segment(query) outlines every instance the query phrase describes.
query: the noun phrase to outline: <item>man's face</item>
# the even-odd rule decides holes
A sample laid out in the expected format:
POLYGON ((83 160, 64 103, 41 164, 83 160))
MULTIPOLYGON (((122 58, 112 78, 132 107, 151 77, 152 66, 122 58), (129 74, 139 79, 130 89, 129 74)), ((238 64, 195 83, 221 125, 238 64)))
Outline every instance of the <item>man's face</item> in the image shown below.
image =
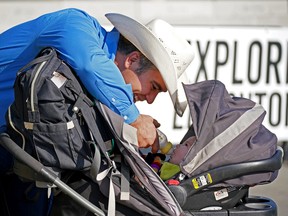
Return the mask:
POLYGON ((148 104, 154 103, 153 102, 158 94, 158 93, 167 91, 167 89, 163 79, 160 73, 157 69, 151 69, 147 71, 142 73, 141 73, 138 77, 141 84, 141 91, 133 91, 134 95, 134 101, 142 101, 146 100, 148 104))
POLYGON ((151 69, 142 73, 141 74, 137 76, 137 74, 131 70, 127 69, 123 71, 122 70, 122 74, 126 83, 130 83, 131 84, 134 97, 134 102, 138 101, 142 101, 146 100, 149 104, 153 103, 153 102, 158 94, 158 93, 167 91, 167 89, 163 79, 160 73, 157 69, 151 69))
POLYGON ((134 102, 139 101, 147 101, 150 105, 154 101, 159 92, 167 92, 167 89, 163 79, 158 69, 156 68, 152 68, 142 72, 140 75, 135 72, 139 68, 139 64, 141 54, 138 51, 134 51, 127 55, 119 52, 118 51, 115 59, 115 63, 121 72, 124 79, 127 84, 131 84, 134 97, 134 102))

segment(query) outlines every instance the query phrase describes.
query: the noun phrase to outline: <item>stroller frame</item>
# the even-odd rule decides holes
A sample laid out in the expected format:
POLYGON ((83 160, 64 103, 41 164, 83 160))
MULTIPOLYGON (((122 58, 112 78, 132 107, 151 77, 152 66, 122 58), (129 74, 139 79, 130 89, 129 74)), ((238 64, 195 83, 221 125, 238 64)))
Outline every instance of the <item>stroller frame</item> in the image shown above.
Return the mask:
MULTIPOLYGON (((266 172, 272 172, 280 169, 283 161, 283 151, 281 147, 279 147, 273 157, 265 160, 245 162, 244 163, 228 165, 216 168, 200 174, 184 181, 178 186, 171 186, 169 187, 181 206, 185 204, 189 195, 197 194, 197 192, 225 180, 235 178, 244 175, 266 172), (213 182, 197 189, 196 190, 191 182, 195 179, 208 174, 212 176, 213 182), (189 189, 189 194, 185 193, 189 189)), ((48 182, 50 184, 55 185, 79 204, 96 215, 105 216, 104 212, 72 189, 62 181, 48 168, 35 159, 16 144, 5 132, 0 135, 0 144, 12 154, 17 161, 29 167, 34 173, 37 179, 48 182)), ((217 210, 213 209, 207 210, 185 210, 184 214, 188 216, 191 215, 199 216, 206 215, 226 216, 230 215, 237 216, 245 215, 256 216, 277 215, 277 205, 272 199, 259 196, 255 196, 249 197, 247 192, 247 195, 243 201, 233 208, 217 210)))

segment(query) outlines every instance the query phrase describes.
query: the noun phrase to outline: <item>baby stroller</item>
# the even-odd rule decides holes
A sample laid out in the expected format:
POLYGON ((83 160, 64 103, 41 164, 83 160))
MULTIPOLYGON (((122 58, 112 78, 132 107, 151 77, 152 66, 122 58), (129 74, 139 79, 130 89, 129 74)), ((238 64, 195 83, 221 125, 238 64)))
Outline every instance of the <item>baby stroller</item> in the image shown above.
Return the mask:
MULTIPOLYGON (((198 138, 181 164, 181 172, 178 177, 180 185, 168 185, 164 182, 160 178, 139 154, 135 129, 124 123, 123 119, 102 104, 96 102, 94 115, 98 117, 96 126, 100 128, 90 160, 90 165, 81 168, 77 167, 77 171, 82 171, 98 185, 102 193, 109 197, 108 215, 115 215, 115 202, 128 207, 143 215, 264 215, 277 215, 277 206, 271 199, 262 197, 249 197, 249 187, 259 184, 272 182, 276 177, 281 166, 283 154, 282 150, 277 148, 277 140, 274 134, 267 130, 262 124, 265 113, 262 107, 248 100, 231 98, 228 94, 223 84, 218 81, 205 81, 205 82, 184 86, 190 108, 193 124, 182 140, 194 134, 198 138), (114 153, 108 152, 106 142, 112 138, 114 142, 114 153), (218 125, 220 119, 225 120, 218 125), (96 164, 97 169, 91 169, 96 164), (234 156, 235 151, 239 157, 234 156), (236 126, 230 129, 230 125, 236 126)), ((21 147, 10 134, 9 131, 0 135, 0 143, 15 157, 15 173, 23 178, 35 181, 47 187, 57 187, 80 205, 97 215, 105 215, 104 211, 76 192, 66 183, 61 174, 66 171, 74 172, 76 168, 55 166, 50 163, 51 159, 55 160, 54 155, 49 154, 50 150, 46 148, 45 152, 49 160, 44 160, 37 154, 32 154, 21 147), (25 167, 26 172, 19 172, 19 167, 25 167)), ((62 62, 59 71, 63 67, 62 62)), ((47 70, 48 66, 42 69, 47 70)))

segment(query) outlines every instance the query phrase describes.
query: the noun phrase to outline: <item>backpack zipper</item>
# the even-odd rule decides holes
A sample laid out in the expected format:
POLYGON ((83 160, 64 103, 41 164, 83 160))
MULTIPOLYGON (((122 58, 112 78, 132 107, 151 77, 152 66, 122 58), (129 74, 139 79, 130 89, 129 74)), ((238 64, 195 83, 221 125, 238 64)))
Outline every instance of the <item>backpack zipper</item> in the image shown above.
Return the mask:
POLYGON ((43 67, 46 63, 48 61, 45 61, 41 63, 39 67, 38 67, 34 77, 32 81, 31 88, 31 111, 33 112, 35 111, 34 102, 34 98, 33 96, 35 85, 36 80, 39 74, 43 67))
POLYGON ((26 146, 25 139, 25 138, 23 134, 18 130, 17 129, 14 125, 12 120, 11 117, 11 110, 10 112, 11 104, 8 109, 8 115, 9 123, 13 130, 15 131, 21 136, 22 140, 22 149, 25 149, 25 144, 26 146))

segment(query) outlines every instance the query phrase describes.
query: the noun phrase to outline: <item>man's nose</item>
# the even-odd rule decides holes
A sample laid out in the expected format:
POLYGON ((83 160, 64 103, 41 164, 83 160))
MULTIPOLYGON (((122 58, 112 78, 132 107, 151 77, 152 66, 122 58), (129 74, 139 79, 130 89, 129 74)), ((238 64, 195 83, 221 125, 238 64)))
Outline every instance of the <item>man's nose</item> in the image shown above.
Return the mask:
POLYGON ((147 95, 146 96, 146 100, 148 104, 152 104, 154 101, 159 92, 152 92, 147 95))

